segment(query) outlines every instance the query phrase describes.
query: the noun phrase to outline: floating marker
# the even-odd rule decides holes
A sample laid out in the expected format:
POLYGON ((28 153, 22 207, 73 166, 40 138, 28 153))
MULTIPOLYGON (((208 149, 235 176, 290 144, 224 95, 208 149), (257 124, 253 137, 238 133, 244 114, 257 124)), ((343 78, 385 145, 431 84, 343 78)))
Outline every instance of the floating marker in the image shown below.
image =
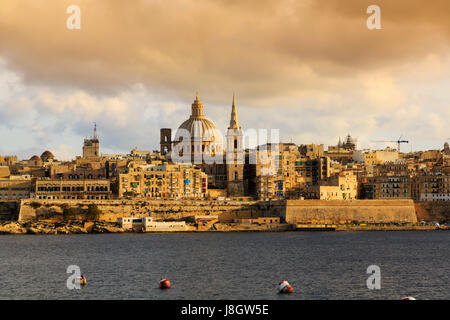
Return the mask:
POLYGON ((159 285, 161 290, 162 289, 167 289, 171 288, 171 285, 169 280, 165 278, 165 279, 160 280, 159 285))
POLYGON ((406 296, 408 297, 404 297, 400 300, 417 300, 415 298, 411 296, 406 296))
POLYGON ((85 286, 87 282, 85 277, 83 276, 81 276, 80 279, 80 284, 84 286, 84 284, 85 286))
POLYGON ((282 280, 278 285, 278 289, 279 293, 292 293, 294 291, 292 286, 285 280, 282 280))

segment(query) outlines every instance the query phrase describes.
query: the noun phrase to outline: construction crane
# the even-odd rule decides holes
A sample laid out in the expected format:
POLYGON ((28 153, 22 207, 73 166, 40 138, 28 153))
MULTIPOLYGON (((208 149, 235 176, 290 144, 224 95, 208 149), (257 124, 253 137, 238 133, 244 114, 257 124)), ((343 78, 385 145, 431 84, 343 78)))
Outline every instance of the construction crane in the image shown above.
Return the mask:
POLYGON ((372 141, 370 142, 383 143, 397 143, 398 146, 397 151, 400 152, 400 144, 403 143, 408 143, 410 142, 406 140, 402 140, 402 136, 404 135, 402 135, 397 139, 399 140, 379 141, 372 141))

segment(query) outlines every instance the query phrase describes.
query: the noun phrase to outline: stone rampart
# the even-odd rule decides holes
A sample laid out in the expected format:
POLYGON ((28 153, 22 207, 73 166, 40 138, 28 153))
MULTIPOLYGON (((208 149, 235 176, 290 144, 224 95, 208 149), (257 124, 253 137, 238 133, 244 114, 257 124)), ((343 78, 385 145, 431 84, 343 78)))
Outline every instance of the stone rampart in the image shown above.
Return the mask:
POLYGON ((19 203, 16 201, 14 201, 0 200, 0 221, 13 221, 18 219, 19 209, 19 203))
POLYGON ((70 214, 70 218, 78 219, 82 219, 90 204, 95 204, 99 210, 99 220, 114 222, 120 217, 133 216, 139 217, 148 216, 150 212, 155 219, 169 220, 173 219, 176 220, 185 218, 190 216, 210 214, 219 216, 219 221, 223 222, 227 222, 237 218, 247 218, 258 217, 262 211, 257 207, 257 202, 253 201, 226 201, 180 200, 176 201, 166 200, 47 200, 27 199, 21 201, 19 219, 21 221, 59 220, 64 219, 64 215, 70 214))
POLYGON ((300 222, 305 223, 350 223, 354 222, 383 223, 393 222, 400 223, 406 222, 413 223, 417 222, 413 200, 356 200, 348 201, 306 200, 286 200, 285 211, 282 216, 287 223, 296 223, 300 222))
POLYGON ((230 222, 238 218, 255 218, 265 216, 277 216, 281 217, 282 222, 293 223, 301 222, 306 223, 324 223, 385 222, 417 222, 413 200, 364 200, 342 201, 302 200, 272 201, 268 202, 256 201, 225 201, 181 200, 176 201, 166 200, 44 200, 26 199, 21 201, 19 217, 19 221, 65 220, 68 214, 70 219, 84 219, 90 204, 95 204, 99 210, 98 220, 114 222, 120 217, 131 216, 141 217, 150 214, 157 219, 166 220, 177 220, 196 215, 218 215, 220 222, 230 222))
POLYGON ((450 201, 419 201, 414 203, 417 217, 418 221, 429 221, 446 222, 450 222, 450 201))

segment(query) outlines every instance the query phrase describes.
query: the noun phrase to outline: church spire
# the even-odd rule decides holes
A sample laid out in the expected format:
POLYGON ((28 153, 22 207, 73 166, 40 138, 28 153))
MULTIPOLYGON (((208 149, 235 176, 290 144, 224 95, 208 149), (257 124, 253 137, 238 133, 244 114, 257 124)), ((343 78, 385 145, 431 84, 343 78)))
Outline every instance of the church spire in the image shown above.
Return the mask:
POLYGON ((233 93, 232 111, 231 113, 230 126, 228 129, 240 129, 237 113, 236 106, 235 94, 233 93))

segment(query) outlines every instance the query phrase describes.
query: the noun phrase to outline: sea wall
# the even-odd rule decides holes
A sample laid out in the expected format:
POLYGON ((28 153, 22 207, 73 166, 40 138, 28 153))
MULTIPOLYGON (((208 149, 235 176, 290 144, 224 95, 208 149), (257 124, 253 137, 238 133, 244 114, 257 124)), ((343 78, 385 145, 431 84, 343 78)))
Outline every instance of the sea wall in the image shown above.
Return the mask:
POLYGON ((417 217, 418 221, 428 221, 449 222, 450 220, 450 201, 419 201, 414 203, 417 217))
POLYGON ((18 219, 19 209, 19 203, 16 201, 10 201, 0 200, 0 221, 14 221, 18 219))
POLYGON ((282 222, 293 223, 301 222, 308 223, 342 223, 365 222, 417 222, 414 202, 410 200, 364 200, 342 201, 307 200, 267 201, 220 201, 186 200, 173 201, 167 200, 49 200, 23 199, 20 204, 19 221, 54 221, 72 219, 85 220, 89 205, 95 204, 98 209, 98 220, 103 221, 115 222, 118 218, 132 215, 138 217, 147 216, 150 212, 155 219, 170 220, 177 220, 196 215, 218 215, 220 222, 231 222, 235 219, 242 218, 255 218, 265 216, 276 216, 281 217, 282 222))
POLYGON ((296 223, 300 222, 307 223, 338 223, 367 222, 371 223, 394 222, 408 222, 413 223, 417 222, 413 200, 363 200, 341 201, 309 200, 286 200, 285 211, 282 215, 286 222, 291 223, 296 223))
POLYGON ((254 218, 265 214, 269 210, 270 206, 261 206, 255 201, 223 201, 181 200, 177 201, 163 200, 48 200, 26 199, 21 201, 19 217, 19 221, 25 222, 30 221, 63 220, 68 213, 71 219, 82 219, 86 213, 90 204, 95 204, 99 211, 98 220, 114 222, 119 218, 133 215, 137 217, 148 216, 150 212, 157 219, 169 220, 173 219, 177 220, 196 215, 208 215, 206 214, 219 215, 219 222, 230 222, 234 219, 239 218, 254 218))

